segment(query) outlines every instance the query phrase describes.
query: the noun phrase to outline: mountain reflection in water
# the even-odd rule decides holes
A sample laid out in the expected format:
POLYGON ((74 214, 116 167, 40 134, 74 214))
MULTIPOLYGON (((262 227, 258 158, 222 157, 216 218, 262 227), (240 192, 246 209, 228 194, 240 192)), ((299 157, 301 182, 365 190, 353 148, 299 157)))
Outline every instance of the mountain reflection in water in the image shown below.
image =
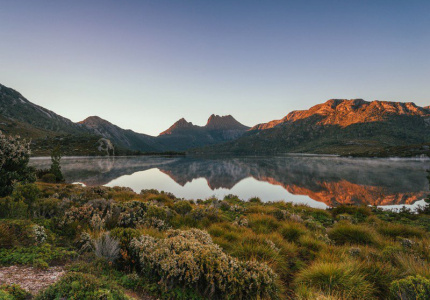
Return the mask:
MULTIPOLYGON (((429 161, 377 159, 353 159, 332 157, 304 156, 270 157, 195 158, 185 157, 116 157, 112 158, 84 157, 66 157, 62 159, 62 169, 67 182, 80 182, 86 185, 128 186, 138 192, 142 189, 154 188, 175 194, 176 196, 191 199, 206 198, 214 195, 221 198, 227 194, 235 194, 244 200, 257 195, 264 201, 283 200, 304 203, 318 207, 330 206, 340 204, 361 204, 380 205, 411 204, 425 197, 428 192, 428 183, 425 172, 430 166, 429 161)), ((33 158, 30 163, 38 168, 50 168, 50 158, 33 158)))

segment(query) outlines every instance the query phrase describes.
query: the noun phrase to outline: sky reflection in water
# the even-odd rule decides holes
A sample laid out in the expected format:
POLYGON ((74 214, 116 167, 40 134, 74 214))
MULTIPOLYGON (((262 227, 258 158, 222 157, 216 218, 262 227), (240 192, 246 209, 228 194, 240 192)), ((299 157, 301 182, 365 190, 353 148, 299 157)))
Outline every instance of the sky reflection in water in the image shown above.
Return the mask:
MULTIPOLYGON (((221 198, 228 194, 234 194, 245 200, 255 196, 265 201, 286 200, 321 208, 342 203, 347 204, 391 205, 412 204, 424 198, 428 192, 428 183, 425 170, 430 168, 430 162, 415 160, 361 159, 325 157, 284 156, 282 157, 243 157, 217 158, 161 157, 121 157, 111 158, 65 157, 62 161, 63 174, 68 182, 80 182, 86 185, 127 186, 138 192, 142 189, 153 188, 173 193, 178 197, 189 199, 203 199, 213 196, 221 198)), ((38 168, 49 168, 50 158, 33 158, 30 163, 38 168)))

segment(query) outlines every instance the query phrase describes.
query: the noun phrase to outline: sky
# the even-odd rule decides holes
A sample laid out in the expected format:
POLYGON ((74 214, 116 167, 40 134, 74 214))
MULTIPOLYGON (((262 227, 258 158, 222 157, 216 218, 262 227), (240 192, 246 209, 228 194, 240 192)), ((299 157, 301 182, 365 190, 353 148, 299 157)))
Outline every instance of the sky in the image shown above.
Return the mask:
POLYGON ((182 117, 198 125, 204 125, 211 114, 225 115, 230 114, 242 123, 249 126, 283 117, 291 111, 305 109, 333 98, 414 102, 418 105, 430 105, 430 1, 364 0, 357 1, 217 0, 140 0, 116 1, 0 0, 0 83, 19 91, 29 100, 76 122, 93 115, 97 115, 123 128, 156 136, 182 117))

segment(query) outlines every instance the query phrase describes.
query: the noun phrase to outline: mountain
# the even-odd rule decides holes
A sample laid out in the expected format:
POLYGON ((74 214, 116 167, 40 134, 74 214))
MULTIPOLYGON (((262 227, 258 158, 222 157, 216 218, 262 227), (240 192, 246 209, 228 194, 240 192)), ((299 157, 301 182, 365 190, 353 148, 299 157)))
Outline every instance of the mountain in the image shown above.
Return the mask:
POLYGON ((45 133, 52 132, 59 134, 71 134, 88 133, 88 130, 81 125, 74 122, 38 105, 32 103, 18 92, 1 84, 0 85, 0 114, 2 119, 14 121, 18 126, 25 127, 21 124, 26 124, 30 126, 34 129, 45 131, 45 133))
POLYGON ((201 153, 212 153, 261 154, 295 152, 306 153, 322 153, 352 155, 377 155, 391 147, 419 144, 430 142, 430 110, 411 103, 391 102, 377 100, 369 102, 362 99, 345 100, 341 99, 332 99, 312 107, 308 110, 294 111, 290 113, 282 119, 256 125, 245 135, 240 138, 216 147, 208 147, 194 151, 201 153))
POLYGON ((131 130, 126 130, 119 127, 97 116, 91 116, 78 123, 85 126, 93 131, 94 133, 104 137, 112 141, 116 145, 128 149, 145 152, 159 152, 163 151, 162 147, 157 143, 156 138, 148 135, 137 133, 131 130))
POLYGON ((212 114, 209 118, 205 126, 199 126, 187 121, 183 118, 174 123, 171 127, 164 131, 157 137, 157 141, 165 148, 176 151, 183 151, 192 148, 201 147, 209 145, 217 144, 235 139, 243 135, 250 128, 240 123, 230 115, 224 116, 219 116, 212 114))
POLYGON ((182 132, 192 131, 195 130, 199 130, 200 127, 195 125, 194 126, 192 122, 188 122, 183 118, 182 118, 176 122, 170 127, 166 130, 160 133, 159 135, 161 136, 166 135, 179 134, 182 132))
POLYGON ((157 137, 139 133, 127 129, 123 129, 97 116, 91 116, 80 122, 76 123, 53 112, 29 101, 17 91, 0 84, 0 131, 12 135, 19 135, 32 141, 33 155, 49 155, 51 149, 57 145, 63 145, 64 155, 100 155, 98 148, 99 139, 103 137, 110 140, 115 146, 117 154, 131 154, 136 151, 147 152, 182 151, 192 148, 215 144, 231 140, 240 136, 249 129, 235 120, 232 116, 221 116, 212 115, 205 126, 198 126, 181 119, 157 137))

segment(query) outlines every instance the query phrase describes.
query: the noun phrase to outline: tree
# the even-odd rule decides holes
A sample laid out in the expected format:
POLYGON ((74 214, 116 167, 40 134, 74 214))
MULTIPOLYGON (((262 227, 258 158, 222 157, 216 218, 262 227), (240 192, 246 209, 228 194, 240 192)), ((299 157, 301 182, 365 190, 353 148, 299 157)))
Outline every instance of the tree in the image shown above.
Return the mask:
POLYGON ((63 182, 64 180, 63 174, 62 174, 60 162, 61 160, 61 151, 59 146, 56 146, 51 153, 51 160, 52 162, 50 171, 55 177, 56 182, 63 182))
POLYGON ((13 190, 13 185, 17 182, 30 183, 36 180, 35 172, 34 168, 28 166, 30 155, 30 142, 26 142, 25 140, 21 140, 19 136, 13 137, 11 136, 7 137, 0 132, 0 197, 4 197, 11 194, 13 190))

